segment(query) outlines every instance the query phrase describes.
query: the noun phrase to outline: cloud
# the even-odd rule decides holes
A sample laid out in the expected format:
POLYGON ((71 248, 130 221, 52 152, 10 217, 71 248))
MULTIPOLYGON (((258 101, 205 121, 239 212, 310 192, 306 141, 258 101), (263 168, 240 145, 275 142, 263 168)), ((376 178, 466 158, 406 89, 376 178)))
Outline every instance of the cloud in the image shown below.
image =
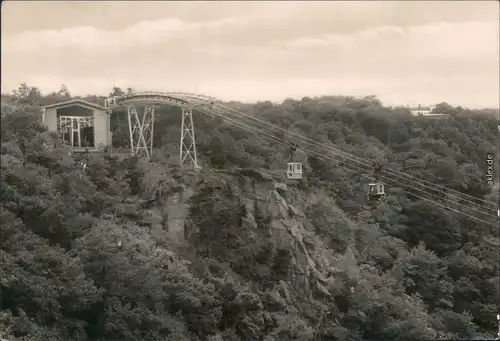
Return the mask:
MULTIPOLYGON (((315 5, 301 10, 299 6, 290 4, 280 17, 271 17, 271 9, 280 7, 274 4, 265 11, 254 11, 249 14, 208 21, 188 21, 173 17, 139 22, 120 30, 106 30, 91 26, 85 26, 52 30, 28 31, 2 38, 2 91, 11 89, 23 81, 39 86, 46 92, 56 90, 64 82, 74 93, 85 94, 95 92, 108 93, 113 85, 151 90, 199 92, 235 100, 281 99, 296 96, 313 96, 322 94, 377 95, 383 100, 398 104, 448 101, 471 106, 498 105, 499 81, 499 21, 480 21, 428 22, 410 25, 366 23, 339 28, 338 22, 319 12, 313 25, 305 26, 306 18, 311 18, 315 5)), ((360 6, 350 9, 359 19, 369 14, 366 8, 360 6)), ((380 6, 370 5, 371 10, 379 10, 380 6)))
MULTIPOLYGON (((344 76, 364 74, 368 78, 402 78, 411 83, 412 79, 441 77, 447 79, 472 77, 498 79, 499 69, 499 30, 498 23, 464 22, 466 23, 439 23, 405 28, 390 26, 384 26, 365 29, 351 34, 329 34, 312 37, 301 37, 283 44, 285 49, 295 51, 295 63, 299 63, 297 59, 308 60, 309 64, 321 66, 325 74, 335 74, 344 76)), ((315 67, 309 66, 310 71, 315 67)))
POLYGON ((217 21, 197 23, 185 22, 175 18, 167 18, 162 20, 150 21, 143 21, 119 31, 112 31, 100 30, 91 26, 85 26, 69 28, 58 30, 29 31, 6 37, 2 43, 7 53, 18 53, 52 49, 71 48, 79 50, 101 49, 107 52, 114 52, 118 50, 130 48, 148 46, 182 39, 202 30, 216 29, 222 26, 238 23, 236 19, 229 18, 217 21))
MULTIPOLYGON (((452 56, 456 58, 483 57, 498 58, 499 28, 498 22, 477 22, 449 23, 442 22, 425 25, 404 28, 397 26, 385 26, 371 27, 349 34, 328 34, 312 37, 303 37, 284 43, 286 47, 304 49, 302 48, 343 49, 350 53, 355 50, 370 49, 370 55, 392 56, 396 53, 397 57, 422 56, 430 58, 448 58, 452 56)), ((317 49, 314 53, 318 53, 317 49)))

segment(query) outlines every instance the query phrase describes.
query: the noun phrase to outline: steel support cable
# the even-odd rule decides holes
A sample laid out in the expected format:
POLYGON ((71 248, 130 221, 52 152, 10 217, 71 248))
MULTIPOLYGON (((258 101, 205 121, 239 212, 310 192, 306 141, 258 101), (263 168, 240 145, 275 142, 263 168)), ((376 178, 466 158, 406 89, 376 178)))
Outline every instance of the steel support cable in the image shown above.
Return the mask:
MULTIPOLYGON (((396 171, 391 169, 387 170, 387 168, 380 173, 385 172, 392 176, 402 177, 406 177, 405 181, 408 181, 416 183, 421 186, 431 189, 433 191, 437 191, 437 188, 442 188, 449 192, 441 191, 444 194, 446 194, 451 197, 455 197, 471 204, 476 205, 488 210, 492 210, 490 214, 497 210, 497 208, 489 207, 485 207, 478 204, 479 201, 490 205, 497 206, 494 203, 468 195, 441 185, 435 184, 429 181, 421 179, 415 176, 396 171), (422 182, 426 182, 432 184, 433 186, 426 185, 415 180, 411 180, 410 178, 416 179, 422 182), (462 197, 469 197, 475 200, 475 202, 464 198, 462 197), (459 193, 459 196, 449 193, 451 192, 459 193)), ((240 112, 230 108, 219 106, 234 112, 277 129, 285 131, 286 134, 291 134, 299 136, 302 138, 314 142, 307 142, 305 143, 320 145, 330 150, 332 154, 338 153, 345 154, 360 160, 365 163, 370 163, 372 168, 374 164, 370 161, 367 161, 360 158, 337 149, 323 144, 296 133, 287 131, 287 130, 264 121, 249 115, 240 112)))
MULTIPOLYGON (((403 191, 413 196, 418 198, 429 202, 433 204, 437 204, 439 206, 444 208, 445 209, 458 213, 475 220, 488 225, 496 227, 499 223, 493 223, 476 217, 472 215, 470 215, 462 211, 457 210, 449 207, 445 205, 434 201, 427 198, 425 198, 415 194, 408 191, 403 191)), ((387 178, 386 181, 388 180, 391 181, 395 181, 394 180, 387 178)))
MULTIPOLYGON (((257 135, 262 135, 267 136, 267 138, 284 146, 289 147, 288 143, 284 142, 277 137, 268 133, 263 131, 258 127, 252 127, 235 119, 230 118, 223 114, 211 111, 197 109, 201 112, 211 116, 216 116, 229 123, 239 127, 244 130, 251 132, 257 135)), ((305 148, 301 148, 301 150, 307 151, 310 153, 317 155, 318 158, 326 162, 332 163, 331 159, 325 159, 324 153, 319 152, 315 151, 305 148)), ((358 166, 353 165, 351 166, 368 173, 372 172, 373 170, 371 167, 367 168, 362 168, 358 166)), ((343 160, 336 160, 337 165, 341 166, 340 162, 341 164, 346 162, 343 160)))
MULTIPOLYGON (((224 110, 233 112, 269 126, 273 127, 275 129, 281 130, 288 134, 295 135, 303 139, 309 141, 313 141, 306 143, 320 145, 328 149, 333 153, 338 153, 348 155, 342 157, 348 157, 357 159, 361 160, 359 162, 369 163, 373 168, 374 163, 356 156, 318 142, 304 136, 300 134, 288 131, 286 129, 279 127, 250 115, 245 114, 234 109, 229 108, 221 105, 217 105, 221 110, 224 109, 224 110)), ((449 196, 457 196, 450 193, 451 192, 457 193, 459 195, 465 197, 469 197, 477 201, 473 202, 463 198, 459 198, 475 205, 478 200, 479 201, 495 206, 494 210, 497 210, 495 203, 482 199, 476 198, 472 196, 446 187, 417 177, 412 175, 401 172, 391 169, 386 168, 385 172, 401 177, 413 178, 419 181, 431 184, 433 187, 423 184, 419 185, 430 188, 434 190, 437 188, 442 188, 447 191, 449 196)), ((407 181, 412 181, 417 182, 416 180, 404 179, 407 181)))
MULTIPOLYGON (((490 201, 474 197, 465 193, 442 186, 409 174, 386 168, 381 172, 385 172, 391 175, 398 176, 403 178, 407 181, 416 182, 414 183, 422 182, 418 185, 429 188, 435 191, 439 188, 443 188, 443 192, 447 191, 449 196, 452 196, 472 204, 477 205, 477 202, 482 202, 494 206, 490 208, 486 208, 496 212, 498 208, 496 204, 490 201), (468 197, 476 201, 465 199, 467 197, 468 197), (427 186, 425 183, 431 184, 427 186), (452 193, 458 193, 456 194, 450 194, 452 193)), ((344 158, 358 159, 360 163, 369 163, 373 167, 376 165, 372 162, 332 147, 313 140, 307 137, 297 133, 289 131, 285 129, 262 120, 258 118, 224 106, 217 104, 217 107, 221 110, 230 111, 266 125, 284 132, 290 135, 294 135, 306 141, 312 141, 307 143, 321 146, 328 149, 332 153, 343 154, 348 155, 344 158)))
MULTIPOLYGON (((234 125, 246 131, 251 132, 257 135, 268 139, 278 143, 285 146, 289 145, 271 135, 264 133, 256 128, 252 128, 247 125, 228 118, 221 114, 217 113, 200 110, 202 112, 209 115, 214 115, 221 118, 225 121, 233 122, 233 126, 234 125)), ((403 192, 407 193, 415 197, 429 202, 437 205, 446 209, 463 215, 475 220, 492 226, 496 226, 496 224, 484 220, 468 214, 462 211, 459 211, 442 204, 434 201, 427 198, 422 197, 411 192, 403 190, 403 192)), ((316 152, 312 152, 319 155, 319 159, 331 164, 335 164, 351 172, 356 172, 355 170, 349 169, 345 166, 341 166, 336 162, 332 161, 332 159, 325 159, 323 155, 316 152)), ((401 186, 400 183, 392 179, 387 178, 385 179, 395 183, 401 186)), ((355 166, 354 167, 366 172, 369 171, 368 170, 355 166)), ((365 177, 370 177, 367 175, 359 174, 360 176, 365 177)), ((311 151, 307 149, 301 148, 306 151, 311 151)))
MULTIPOLYGON (((439 194, 429 193, 422 189, 413 187, 413 186, 407 184, 403 184, 391 178, 384 177, 381 178, 397 183, 400 187, 404 187, 412 189, 423 193, 426 194, 437 197, 437 198, 441 199, 443 198, 439 194)), ((490 214, 486 212, 477 209, 473 207, 467 207, 467 206, 460 203, 452 200, 448 200, 448 201, 457 205, 474 211, 479 213, 483 215, 489 216, 490 214)), ((358 169, 360 169, 366 172, 372 172, 372 168, 368 169, 361 168, 358 166, 352 166, 358 169)), ((324 156, 324 154, 316 152, 303 148, 300 149, 314 153, 314 154, 324 156)), ((226 118, 229 120, 234 122, 235 120, 228 118, 222 114, 219 113, 218 116, 220 115, 226 118)), ((259 127, 254 127, 254 129, 259 129, 259 127)), ((280 141, 282 145, 284 143, 280 141)), ((241 125, 241 122, 237 122, 240 123, 241 125)), ((244 125, 247 126, 248 128, 248 125, 244 125)))
MULTIPOLYGON (((474 207, 469 207, 457 201, 450 199, 449 197, 457 197, 448 193, 448 201, 462 207, 466 207, 481 214, 486 215, 493 215, 493 210, 490 212, 487 211, 488 209, 476 203, 474 203, 462 198, 458 198, 459 200, 463 200, 472 204, 476 206, 485 210, 478 209, 474 207)), ((443 196, 442 194, 446 195, 446 192, 440 190, 439 193, 430 193, 428 190, 416 188, 408 185, 407 182, 411 183, 415 183, 417 186, 421 186, 429 188, 434 191, 436 191, 435 188, 430 187, 413 180, 404 179, 401 181, 405 181, 405 185, 402 187, 408 187, 426 194, 437 197, 441 199, 443 196)), ((335 153, 330 151, 331 154, 345 158, 351 161, 356 162, 358 161, 353 160, 342 155, 339 155, 335 153)), ((314 147, 322 146, 322 144, 316 142, 316 143, 305 142, 314 147)), ((367 166, 368 161, 365 161, 362 165, 367 166)), ((392 178, 391 174, 391 181, 396 181, 392 178)), ((372 168, 373 166, 369 165, 368 167, 372 168)), ((224 111, 221 115, 225 115, 224 111)), ((299 141, 303 143, 304 141, 299 141)))
POLYGON ((489 214, 493 214, 497 212, 498 206, 494 203, 490 201, 479 198, 474 197, 456 190, 450 189, 445 186, 437 184, 431 182, 409 174, 402 173, 392 169, 386 169, 381 171, 386 173, 390 176, 396 175, 400 178, 406 177, 416 179, 418 180, 414 180, 406 179, 409 181, 416 183, 423 182, 419 185, 430 189, 434 191, 440 191, 447 196, 456 198, 457 200, 461 200, 467 203, 478 206, 486 210, 491 211, 489 214), (432 184, 427 186, 425 183, 432 184), (449 192, 457 193, 458 194, 453 194, 449 192), (467 197, 472 198, 467 200, 467 197), (398 173, 402 174, 404 175, 398 175, 398 173), (442 190, 438 189, 442 187, 442 190))
MULTIPOLYGON (((263 132, 257 128, 254 128, 242 123, 227 117, 222 114, 210 111, 200 110, 203 113, 218 117, 227 122, 232 122, 236 126, 246 131, 251 132, 259 136, 264 137, 285 146, 288 146, 288 144, 276 138, 276 137, 263 132)), ((418 195, 403 189, 404 192, 418 198, 432 203, 447 209, 484 223, 494 226, 497 225, 461 211, 456 210, 440 203, 418 195)), ((318 159, 331 164, 334 164, 352 172, 357 172, 344 166, 340 165, 338 161, 332 161, 332 159, 325 159, 324 155, 320 153, 309 150, 310 149, 300 148, 303 150, 318 155, 318 159)), ((381 178, 394 183, 401 187, 407 187, 425 193, 425 191, 409 186, 406 184, 402 184, 395 180, 381 175, 381 178)), ((371 172, 371 170, 351 165, 353 167, 365 172, 371 172)), ((454 203, 465 208, 475 210, 475 209, 453 202, 454 203)), ((371 176, 360 174, 361 176, 369 177, 371 176)), ((485 215, 490 215, 483 212, 478 212, 485 215)))

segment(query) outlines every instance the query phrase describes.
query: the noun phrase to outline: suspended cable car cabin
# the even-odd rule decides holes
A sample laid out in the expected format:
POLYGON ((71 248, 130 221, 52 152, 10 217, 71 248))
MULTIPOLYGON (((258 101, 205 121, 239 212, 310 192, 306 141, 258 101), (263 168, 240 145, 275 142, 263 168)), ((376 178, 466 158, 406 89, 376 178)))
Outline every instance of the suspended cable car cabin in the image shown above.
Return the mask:
POLYGON ((302 163, 301 163, 292 162, 287 164, 287 178, 290 179, 302 179, 302 163))
POLYGON ((302 161, 299 154, 301 154, 298 152, 299 146, 295 143, 290 146, 291 147, 289 151, 289 162, 287 165, 287 178, 290 179, 295 180, 302 179, 303 175, 303 166, 301 162, 296 162, 298 161, 302 161))
POLYGON ((371 183, 369 184, 368 185, 368 191, 367 198, 369 202, 376 202, 385 199, 386 194, 385 193, 384 183, 371 183))

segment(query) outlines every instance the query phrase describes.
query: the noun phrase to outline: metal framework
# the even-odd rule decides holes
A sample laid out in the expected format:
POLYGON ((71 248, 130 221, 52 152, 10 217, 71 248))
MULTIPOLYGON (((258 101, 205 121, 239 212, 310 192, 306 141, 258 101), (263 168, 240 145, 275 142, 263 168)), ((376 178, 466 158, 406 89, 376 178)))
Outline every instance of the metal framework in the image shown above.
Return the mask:
POLYGON ((193 108, 204 106, 212 106, 216 100, 212 97, 187 93, 173 92, 164 93, 160 92, 136 92, 121 96, 117 96, 109 98, 105 101, 105 106, 111 111, 116 108, 122 106, 127 106, 128 110, 128 114, 130 137, 130 142, 132 155, 139 155, 149 158, 152 154, 153 148, 155 104, 167 104, 176 106, 181 108, 182 112, 182 117, 179 153, 181 165, 199 168, 196 150, 195 136, 193 118, 193 108), (139 105, 144 106, 144 111, 140 114, 136 106, 139 105))
MULTIPOLYGON (((60 136, 63 144, 66 144, 72 147, 84 147, 82 139, 82 129, 89 127, 94 127, 94 116, 61 116, 57 118, 57 129, 60 136)), ((95 146, 94 145, 94 141, 87 141, 92 144, 91 147, 95 146)))
POLYGON ((154 105, 145 104, 143 114, 140 115, 136 107, 131 105, 128 106, 128 115, 130 143, 132 155, 137 155, 149 158, 152 154, 153 150, 153 137, 154 121, 155 109, 154 105))
POLYGON ((194 126, 192 113, 192 109, 189 107, 182 107, 182 120, 181 127, 180 150, 180 161, 181 165, 185 165, 188 161, 194 168, 199 168, 197 160, 196 148, 195 139, 194 126))

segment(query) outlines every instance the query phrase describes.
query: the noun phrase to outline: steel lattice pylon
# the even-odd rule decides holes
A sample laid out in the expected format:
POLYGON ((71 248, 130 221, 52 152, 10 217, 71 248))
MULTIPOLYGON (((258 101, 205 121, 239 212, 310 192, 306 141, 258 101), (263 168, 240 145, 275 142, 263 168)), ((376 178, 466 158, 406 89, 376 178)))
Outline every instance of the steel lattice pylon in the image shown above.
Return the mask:
POLYGON ((129 124, 130 140, 132 155, 144 156, 148 158, 152 155, 153 149, 153 133, 155 109, 154 105, 146 104, 142 115, 140 115, 136 107, 129 105, 128 108, 128 118, 129 124))
POLYGON ((199 168, 197 160, 195 138, 192 110, 190 107, 182 107, 182 120, 181 127, 180 150, 180 164, 184 166, 184 165, 189 163, 191 165, 195 168, 199 168))
POLYGON ((194 128, 192 112, 192 106, 196 107, 212 105, 215 99, 213 97, 184 93, 172 92, 167 93, 157 92, 133 92, 118 96, 113 96, 105 100, 105 106, 111 113, 113 109, 123 106, 128 106, 128 116, 130 136, 130 142, 132 155, 138 155, 147 157, 151 157, 153 149, 153 133, 155 109, 154 104, 164 104, 173 105, 182 109, 182 116, 180 146, 180 166, 190 165, 196 169, 200 168, 197 158, 194 128), (144 111, 140 114, 134 105, 142 105, 145 104, 144 111))

